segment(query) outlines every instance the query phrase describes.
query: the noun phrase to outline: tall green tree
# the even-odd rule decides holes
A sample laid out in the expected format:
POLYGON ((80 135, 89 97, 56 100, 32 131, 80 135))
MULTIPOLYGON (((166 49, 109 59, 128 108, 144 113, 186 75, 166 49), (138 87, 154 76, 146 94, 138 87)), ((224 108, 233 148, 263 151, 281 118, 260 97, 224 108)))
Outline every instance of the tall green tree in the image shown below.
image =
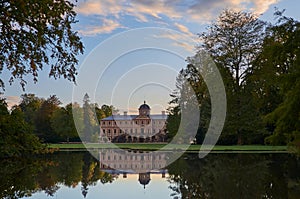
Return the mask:
POLYGON ((87 142, 91 142, 95 136, 96 133, 96 137, 97 136, 95 127, 97 123, 95 120, 96 116, 96 114, 94 110, 93 111, 93 106, 91 105, 89 96, 87 93, 84 95, 83 102, 83 123, 84 125, 83 130, 83 134, 81 138, 84 139, 81 141, 87 142))
POLYGON ((114 114, 115 113, 119 112, 118 111, 113 105, 107 105, 105 104, 101 106, 101 110, 102 110, 106 118, 107 117, 108 117, 114 114))
POLYGON ((104 118, 113 115, 113 113, 119 112, 118 111, 113 105, 109 105, 103 104, 100 108, 99 105, 96 103, 92 105, 95 110, 95 112, 97 116, 97 118, 99 121, 104 118))
POLYGON ((57 135, 65 139, 65 141, 69 143, 70 138, 74 138, 78 137, 78 134, 74 123, 72 111, 72 105, 71 103, 63 107, 62 107, 54 111, 52 116, 51 119, 51 126, 56 134, 57 135))
POLYGON ((260 53, 265 33, 265 23, 252 13, 242 11, 224 10, 218 17, 216 22, 212 23, 208 28, 207 31, 200 34, 199 35, 203 42, 203 44, 199 48, 209 53, 210 53, 220 70, 224 78, 226 78, 225 83, 228 105, 227 118, 223 134, 233 134, 237 136, 237 144, 243 144, 247 136, 245 132, 257 131, 258 124, 253 121, 260 121, 258 120, 253 120, 253 116, 259 114, 249 114, 256 111, 251 98, 243 94, 247 94, 245 90, 247 78, 245 77, 253 70, 253 62, 260 53), (248 123, 247 127, 244 126, 248 123))
POLYGON ((25 121, 31 125, 34 131, 35 133, 36 131, 36 121, 37 113, 40 108, 42 103, 43 103, 44 99, 39 98, 34 95, 36 94, 32 94, 30 93, 28 94, 22 94, 21 97, 21 101, 19 105, 19 106, 24 114, 25 120, 25 121))
POLYGON ((268 126, 274 127, 271 129, 272 135, 266 139, 266 143, 277 144, 286 144, 292 142, 300 148, 300 67, 300 50, 300 22, 284 16, 282 11, 278 11, 274 12, 278 19, 277 23, 269 27, 267 36, 264 42, 263 50, 260 56, 258 57, 256 67, 253 74, 254 81, 259 87, 255 90, 261 92, 259 96, 261 100, 269 105, 270 109, 265 112, 265 120, 268 126), (274 92, 269 95, 270 91, 270 90, 274 92))
POLYGON ((39 138, 46 142, 56 142, 60 140, 59 136, 56 135, 51 125, 51 119, 53 115, 56 110, 60 109, 59 105, 61 104, 60 100, 54 95, 53 95, 48 98, 42 103, 40 108, 37 113, 36 122, 35 121, 37 134, 39 138))
MULTIPOLYGON (((62 77, 75 82, 76 71, 76 67, 78 60, 76 56, 83 53, 83 45, 77 33, 72 30, 72 25, 77 22, 74 8, 75 4, 67 0, 47 0, 41 1, 37 0, 23 1, 14 0, 12 1, 5 0, 0 2, 0 47, 1 51, 0 56, 0 74, 5 68, 12 73, 8 83, 11 83, 18 78, 23 89, 26 84, 25 76, 29 74, 33 76, 33 81, 38 82, 38 73, 49 65, 49 76, 56 78, 62 77)), ((0 87, 4 88, 4 81, 0 77, 0 87)))
POLYGON ((169 115, 167 121, 167 127, 169 139, 173 138, 172 142, 183 143, 189 143, 194 140, 195 130, 195 126, 197 129, 197 120, 195 124, 195 120, 200 116, 198 115, 194 115, 194 111, 190 108, 192 106, 197 109, 199 104, 196 102, 194 94, 195 94, 193 85, 192 81, 189 81, 187 77, 187 69, 182 69, 179 73, 176 79, 176 88, 171 95, 173 99, 168 103, 171 105, 169 109, 169 115), (177 140, 174 140, 175 134, 177 140))
MULTIPOLYGON (((209 76, 209 64, 207 65, 204 63, 208 60, 205 60, 205 56, 199 52, 194 56, 187 59, 188 64, 185 68, 181 70, 176 80, 176 89, 171 95, 173 98, 170 103, 172 106, 169 110, 169 116, 167 120, 167 128, 169 132, 169 136, 175 136, 175 134, 181 132, 179 124, 184 128, 191 129, 187 126, 192 125, 199 125, 197 130, 196 139, 197 143, 202 143, 208 127, 210 119, 211 106, 210 105, 210 96, 205 82, 203 76, 209 76), (199 122, 194 121, 190 115, 190 114, 183 116, 188 118, 182 118, 182 112, 184 108, 186 103, 191 103, 193 97, 197 98, 197 102, 198 104, 194 107, 198 107, 200 111, 200 118, 199 122), (201 60, 200 62, 195 60, 201 60)), ((184 132, 184 134, 188 134, 190 132, 184 132)), ((195 111, 190 111, 188 112, 192 113, 195 111)), ((190 141, 195 138, 190 138, 190 141)))
POLYGON ((25 121, 23 112, 21 111, 20 107, 16 106, 11 110, 11 113, 8 112, 7 105, 4 99, 0 99, 0 154, 0 158, 16 156, 21 156, 21 155, 25 156, 29 154, 39 153, 45 151, 45 147, 41 144, 38 138, 33 133, 31 126, 25 121))

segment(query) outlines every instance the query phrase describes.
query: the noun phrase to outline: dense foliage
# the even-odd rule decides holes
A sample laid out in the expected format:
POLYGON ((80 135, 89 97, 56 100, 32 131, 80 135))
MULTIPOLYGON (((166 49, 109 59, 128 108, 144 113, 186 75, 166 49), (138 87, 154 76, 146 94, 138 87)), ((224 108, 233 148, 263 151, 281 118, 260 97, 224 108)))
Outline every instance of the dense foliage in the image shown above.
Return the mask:
POLYGON ((87 152, 75 152, 73 153, 65 152, 63 153, 47 154, 41 157, 31 157, 25 158, 7 159, 0 162, 1 169, 0 172, 1 177, 0 180, 1 185, 0 190, 0 198, 15 199, 26 197, 28 197, 38 192, 44 192, 49 197, 53 197, 62 185, 73 188, 77 186, 81 186, 81 192, 84 198, 88 195, 88 189, 93 186, 95 186, 97 182, 104 184, 113 182, 116 178, 116 177, 101 170, 100 162, 95 159, 87 152))
MULTIPOLYGON (((20 83, 24 90, 26 84, 25 75, 32 74, 34 83, 38 81, 38 72, 48 66, 50 66, 49 75, 55 78, 63 77, 71 81, 75 82, 76 70, 76 66, 78 62, 77 56, 83 53, 83 45, 77 33, 72 30, 72 24, 76 23, 76 14, 74 10, 74 5, 71 1, 61 0, 37 0, 23 1, 13 0, 11 1, 5 0, 0 2, 0 73, 6 68, 11 74, 9 81, 10 84, 16 79, 20 80, 20 83)), ((0 77, 0 87, 4 88, 4 81, 0 77)))
POLYGON ((21 97, 22 99, 19 105, 15 105, 9 112, 5 99, 0 99, 0 134, 1 138, 0 143, 0 157, 13 156, 20 155, 27 152, 31 153, 39 152, 46 148, 41 143, 75 142, 80 142, 82 138, 84 141, 97 142, 99 130, 98 122, 103 118, 109 116, 108 114, 112 114, 112 111, 115 110, 113 106, 104 105, 99 108, 97 104, 92 104, 87 101, 83 107, 76 103, 62 106, 60 100, 55 96, 51 96, 46 99, 37 97, 33 94, 23 94, 21 97), (79 121, 80 121, 76 129, 74 122, 73 111, 79 121), (90 128, 89 133, 89 140, 85 140, 86 136, 86 128, 90 128), (90 107, 88 111, 84 110, 86 106, 90 107))
POLYGON ((173 198, 191 199, 225 198, 237 199, 242 198, 248 199, 257 198, 291 198, 295 199, 299 197, 300 189, 299 190, 300 178, 299 169, 300 163, 297 158, 291 159, 285 154, 211 154, 200 160, 192 154, 186 154, 168 167, 169 179, 171 183, 170 190, 171 188, 173 198), (288 172, 284 171, 288 168, 288 172))
POLYGON ((8 110, 6 102, 2 99, 0 99, 0 154, 0 158, 14 156, 24 155, 42 152, 46 149, 40 142, 37 136, 33 134, 33 130, 29 124, 25 121, 23 113, 19 107, 14 107, 10 114, 8 110))
POLYGON ((180 105, 183 98, 181 94, 182 77, 187 79, 196 94, 201 112, 199 128, 197 134, 197 142, 202 143, 210 121, 211 111, 210 96, 205 82, 200 72, 204 67, 195 62, 202 50, 209 53, 221 73, 226 91, 227 99, 227 115, 225 125, 218 144, 286 144, 290 143, 294 146, 300 147, 299 135, 300 113, 300 83, 300 64, 299 60, 300 38, 300 22, 293 19, 285 17, 281 11, 276 11, 277 20, 276 24, 268 24, 260 20, 251 13, 226 10, 220 14, 216 22, 209 26, 206 32, 199 34, 203 42, 195 56, 187 59, 188 64, 179 74, 177 80, 177 90, 171 95, 174 99, 169 103, 173 106, 169 111, 171 115, 168 120, 168 127, 171 137, 175 134, 179 125, 174 123, 181 116, 180 105))

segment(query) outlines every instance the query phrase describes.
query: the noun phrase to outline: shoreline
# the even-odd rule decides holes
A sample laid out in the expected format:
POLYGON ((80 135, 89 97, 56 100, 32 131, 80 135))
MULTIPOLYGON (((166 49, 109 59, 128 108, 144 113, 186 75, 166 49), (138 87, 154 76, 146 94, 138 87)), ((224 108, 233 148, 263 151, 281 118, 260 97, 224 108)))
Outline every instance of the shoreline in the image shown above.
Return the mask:
MULTIPOLYGON (((113 143, 108 144, 100 143, 89 143, 85 144, 81 143, 65 143, 63 144, 47 144, 47 148, 53 149, 57 149, 61 151, 70 150, 105 149, 111 149, 118 148, 126 150, 134 150, 155 151, 159 150, 166 151, 181 151, 183 150, 189 152, 199 152, 202 145, 191 145, 169 144, 170 145, 159 143, 119 143, 111 144, 113 143)), ((242 152, 271 153, 288 153, 288 146, 277 146, 255 145, 232 145, 228 146, 220 145, 216 145, 210 151, 210 146, 203 146, 202 151, 220 152, 227 153, 242 152)))

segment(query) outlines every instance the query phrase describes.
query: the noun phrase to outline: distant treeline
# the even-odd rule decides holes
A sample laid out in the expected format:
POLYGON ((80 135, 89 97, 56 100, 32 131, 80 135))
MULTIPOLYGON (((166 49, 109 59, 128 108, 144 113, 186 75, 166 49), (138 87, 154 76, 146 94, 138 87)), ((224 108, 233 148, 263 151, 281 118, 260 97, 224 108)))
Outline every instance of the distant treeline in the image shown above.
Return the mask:
POLYGON ((24 151, 33 152, 37 152, 44 147, 41 143, 76 142, 81 142, 81 140, 88 142, 97 142, 100 130, 98 124, 97 126, 99 120, 112 114, 114 107, 107 105, 98 106, 98 104, 93 104, 89 102, 89 96, 86 94, 83 99, 83 105, 69 103, 65 106, 61 106, 61 102, 57 96, 53 95, 46 99, 35 96, 35 94, 22 94, 20 104, 13 106, 9 111, 5 99, 0 99, 0 137, 1 135, 0 146, 1 156, 5 156, 18 155, 24 151), (75 120, 78 124, 75 126, 73 114, 77 117, 75 120))

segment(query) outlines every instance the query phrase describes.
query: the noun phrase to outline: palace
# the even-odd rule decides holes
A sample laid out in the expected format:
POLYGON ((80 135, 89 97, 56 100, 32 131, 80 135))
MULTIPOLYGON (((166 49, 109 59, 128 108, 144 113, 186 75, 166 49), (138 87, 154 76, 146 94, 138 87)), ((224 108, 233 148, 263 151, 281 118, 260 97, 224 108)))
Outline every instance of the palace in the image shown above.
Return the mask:
POLYGON ((145 188, 149 183, 151 179, 151 175, 156 175, 156 176, 160 175, 163 179, 168 171, 165 167, 167 166, 167 156, 165 152, 150 153, 146 152, 138 152, 120 151, 116 151, 112 149, 99 150, 99 155, 100 169, 114 176, 123 175, 123 178, 127 178, 127 175, 138 175, 138 180, 141 185, 145 188))
POLYGON ((167 116, 164 110, 161 114, 150 114, 150 106, 145 102, 138 108, 139 114, 137 115, 129 115, 125 111, 123 115, 113 115, 103 119, 100 122, 100 142, 153 142, 166 142, 166 134, 167 136, 166 124, 167 116))

